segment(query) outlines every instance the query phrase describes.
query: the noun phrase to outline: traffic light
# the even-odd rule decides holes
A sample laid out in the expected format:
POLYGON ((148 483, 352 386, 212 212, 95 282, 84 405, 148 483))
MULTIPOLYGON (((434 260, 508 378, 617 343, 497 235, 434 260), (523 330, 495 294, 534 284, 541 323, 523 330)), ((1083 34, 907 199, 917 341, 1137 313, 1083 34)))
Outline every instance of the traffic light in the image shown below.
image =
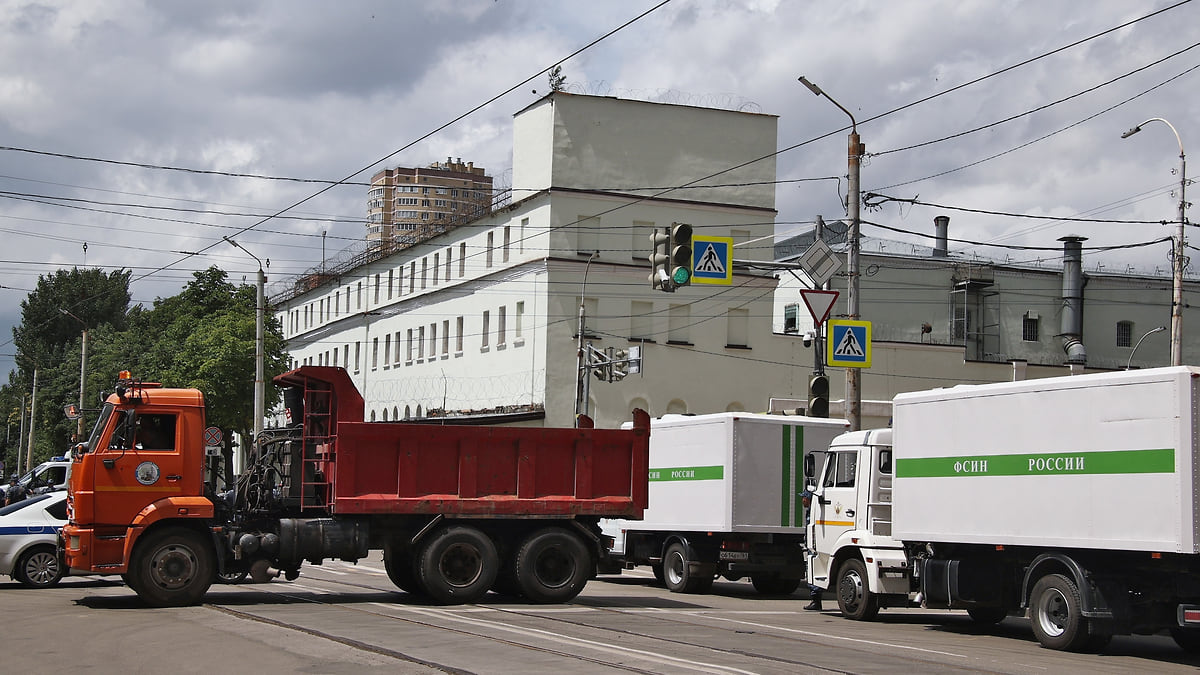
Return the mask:
POLYGON ((813 417, 818 417, 827 418, 829 414, 829 379, 827 375, 823 374, 815 374, 811 379, 809 385, 809 398, 807 415, 813 417))
POLYGON ((683 223, 673 223, 670 229, 670 268, 669 272, 671 281, 675 287, 691 285, 693 260, 692 243, 693 229, 691 225, 683 223))
POLYGON ((656 228, 654 232, 650 234, 650 240, 652 244, 652 251, 649 258, 653 271, 649 278, 652 288, 670 292, 674 290, 670 278, 670 234, 666 228, 656 228))
POLYGON ((608 361, 611 367, 609 382, 618 381, 627 376, 629 371, 628 350, 624 349, 617 349, 609 346, 606 350, 608 361))

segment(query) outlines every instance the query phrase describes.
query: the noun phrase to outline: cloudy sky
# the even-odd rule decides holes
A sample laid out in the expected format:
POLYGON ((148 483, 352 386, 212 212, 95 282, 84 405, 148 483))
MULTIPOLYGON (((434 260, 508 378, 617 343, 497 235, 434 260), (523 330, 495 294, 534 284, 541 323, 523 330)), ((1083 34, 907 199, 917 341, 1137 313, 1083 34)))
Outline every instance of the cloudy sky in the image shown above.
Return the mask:
MULTIPOLYGON (((998 246, 951 243, 954 252, 1058 265, 1058 254, 1018 246, 1055 248, 1066 233, 1088 236, 1087 246, 1137 245, 1171 236, 1179 199, 1179 146, 1169 126, 1155 122, 1125 141, 1120 133, 1152 117, 1166 118, 1188 144, 1200 149, 1199 3, 1050 0, 963 1, 578 0, 144 1, 0 0, 0 228, 0 374, 11 369, 11 326, 38 276, 72 266, 134 269, 134 302, 177 293, 194 271, 218 264, 236 281, 254 278, 254 260, 220 240, 230 235, 269 264, 271 284, 280 284, 363 239, 367 179, 378 168, 429 164, 453 155, 487 168, 500 184, 511 184, 511 116, 547 91, 545 70, 561 62, 569 92, 758 111, 779 116, 778 232, 804 232, 818 213, 830 221, 843 215, 844 176, 847 115, 796 82, 803 74, 853 113, 868 154, 862 170, 862 190, 939 206, 873 201, 862 218, 900 230, 930 235, 935 214, 951 215, 951 237, 998 246)), ((1084 268, 1167 274, 1169 243, 1088 254, 1084 268)), ((924 238, 864 224, 864 235, 925 244, 924 238)))

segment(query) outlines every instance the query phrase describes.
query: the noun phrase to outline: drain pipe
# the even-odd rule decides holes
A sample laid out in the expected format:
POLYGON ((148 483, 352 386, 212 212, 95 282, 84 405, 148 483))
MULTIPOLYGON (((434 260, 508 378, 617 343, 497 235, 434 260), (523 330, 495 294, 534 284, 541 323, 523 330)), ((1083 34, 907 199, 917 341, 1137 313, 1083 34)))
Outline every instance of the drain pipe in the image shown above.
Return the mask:
POLYGON ((950 219, 949 216, 941 215, 934 218, 935 230, 935 244, 932 255, 934 257, 948 257, 948 227, 950 219))
POLYGON ((1082 261, 1082 243, 1087 237, 1067 236, 1058 240, 1064 243, 1064 257, 1062 303, 1061 337, 1066 355, 1066 363, 1081 367, 1087 360, 1086 350, 1082 340, 1083 288, 1082 261))

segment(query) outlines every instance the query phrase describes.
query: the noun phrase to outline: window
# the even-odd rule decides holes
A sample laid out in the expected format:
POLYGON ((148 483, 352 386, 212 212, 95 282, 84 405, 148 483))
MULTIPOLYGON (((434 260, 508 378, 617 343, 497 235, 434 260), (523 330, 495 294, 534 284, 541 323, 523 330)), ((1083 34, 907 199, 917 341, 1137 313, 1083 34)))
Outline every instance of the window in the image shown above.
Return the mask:
POLYGON ((413 330, 408 328, 406 336, 407 337, 406 346, 406 362, 410 364, 413 360, 414 351, 413 342, 413 330))
POLYGON ((379 339, 377 337, 372 339, 371 369, 376 370, 378 366, 379 343, 379 339))
POLYGON ((784 307, 784 325, 783 332, 787 334, 798 334, 799 304, 789 304, 784 307))
POLYGON ((654 223, 646 221, 633 221, 630 234, 631 238, 629 246, 632 253, 631 258, 645 262, 652 252, 652 245, 650 242, 650 234, 654 232, 654 223))
POLYGON ((466 243, 462 241, 459 245, 458 268, 458 277, 461 278, 465 276, 466 243))
POLYGON ((335 292, 334 303, 334 317, 340 315, 341 294, 339 289, 339 291, 335 292))
POLYGON ((1027 312, 1023 318, 1022 327, 1022 341, 1035 342, 1039 341, 1039 315, 1034 312, 1027 312))
POLYGON ((652 340, 653 324, 652 319, 653 303, 646 301, 633 301, 631 304, 630 317, 630 338, 652 340))
POLYGON ((591 217, 580 215, 577 220, 576 230, 577 240, 577 253, 580 255, 585 255, 589 256, 599 250, 599 235, 601 223, 599 217, 591 217))
POLYGON ((425 348, 425 326, 418 327, 417 342, 417 361, 423 361, 425 354, 424 350, 425 348))
POLYGON ((509 225, 503 228, 502 253, 502 262, 508 262, 510 257, 511 234, 509 225))
POLYGON ((529 218, 523 218, 521 221, 518 237, 518 252, 524 252, 524 242, 526 235, 526 230, 529 224, 529 218))
POLYGON ((356 341, 355 345, 354 366, 354 372, 357 373, 360 371, 361 357, 361 342, 356 341))
POLYGON ((433 260, 433 273, 432 278, 434 286, 438 285, 439 278, 438 274, 438 270, 440 266, 440 254, 435 252, 433 260))
POLYGON ((428 260, 426 257, 423 257, 421 261, 421 276, 420 289, 425 290, 427 286, 428 260))
POLYGON ((431 323, 429 327, 429 356, 430 360, 436 359, 437 353, 437 323, 431 323))
POLYGON ((524 301, 518 301, 516 304, 516 309, 514 319, 514 335, 518 343, 523 337, 523 318, 525 311, 525 305, 524 301))
POLYGON ((449 349, 450 325, 449 319, 442 322, 442 337, 441 354, 442 358, 448 357, 449 349))
POLYGON ((489 231, 486 235, 486 249, 485 264, 487 268, 491 268, 493 264, 494 233, 489 231))
POLYGON ((345 344, 343 350, 343 368, 349 369, 349 361, 350 355, 349 344, 345 344))
POLYGON ((381 275, 376 273, 374 280, 374 298, 373 302, 377 305, 380 301, 381 291, 381 275))
POLYGON ((383 363, 386 370, 390 365, 389 356, 391 353, 391 333, 385 335, 385 339, 383 353, 383 363))
POLYGON ((389 269, 388 274, 387 295, 387 299, 390 300, 393 298, 394 290, 394 274, 395 270, 389 269))
POLYGON ((409 293, 413 293, 415 290, 416 268, 416 262, 415 260, 410 263, 409 278, 409 293))
POLYGON ((826 466, 826 471, 823 481, 823 486, 827 488, 840 487, 855 487, 855 473, 857 458, 857 452, 837 452, 832 454, 832 460, 826 466))
POLYGON ((362 297, 363 285, 360 280, 356 285, 356 309, 362 309, 362 297))
POLYGON ((445 251, 444 281, 449 282, 451 278, 451 266, 452 248, 448 247, 445 251))
POLYGON ((464 338, 463 334, 464 328, 464 317, 459 315, 456 319, 455 348, 456 354, 461 355, 463 352, 463 342, 464 338))
POLYGON ((1116 347, 1133 347, 1132 337, 1134 326, 1132 321, 1119 321, 1116 325, 1116 347))
POLYGON ((163 451, 171 451, 175 449, 176 439, 176 416, 172 414, 149 414, 147 415, 138 415, 136 419, 135 447, 146 450, 163 451))
POLYGON ((485 310, 482 315, 481 348, 482 351, 487 351, 489 343, 490 321, 490 311, 485 310))
POLYGON ((497 321, 497 339, 496 341, 497 347, 502 347, 505 345, 506 331, 507 306, 501 306, 498 308, 497 321))
POLYGON ((737 347, 748 348, 748 326, 749 312, 747 309, 735 308, 730 308, 727 312, 727 347, 737 347))
POLYGON ((673 344, 690 344, 688 340, 690 319, 690 305, 673 305, 670 306, 668 314, 668 343, 673 344))

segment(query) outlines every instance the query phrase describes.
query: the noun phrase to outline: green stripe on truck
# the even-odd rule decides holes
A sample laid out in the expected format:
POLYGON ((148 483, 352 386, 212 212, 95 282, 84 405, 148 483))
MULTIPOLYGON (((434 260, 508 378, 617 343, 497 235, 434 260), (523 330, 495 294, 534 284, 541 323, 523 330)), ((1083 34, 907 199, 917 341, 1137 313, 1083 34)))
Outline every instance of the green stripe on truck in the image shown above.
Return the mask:
POLYGON ((979 476, 999 476, 1169 473, 1175 473, 1175 452, 1173 448, 1131 450, 1074 452, 1047 454, 1017 454, 896 459, 896 478, 979 476))

